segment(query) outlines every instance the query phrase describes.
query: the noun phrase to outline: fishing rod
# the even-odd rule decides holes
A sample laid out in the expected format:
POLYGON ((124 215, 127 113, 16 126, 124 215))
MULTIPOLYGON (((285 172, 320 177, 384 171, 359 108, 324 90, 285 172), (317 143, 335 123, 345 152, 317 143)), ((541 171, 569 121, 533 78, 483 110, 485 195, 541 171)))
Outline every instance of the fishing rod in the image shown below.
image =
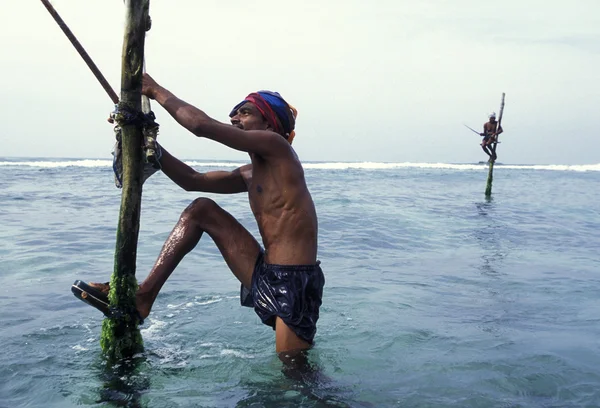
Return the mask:
POLYGON ((465 124, 462 124, 466 127, 472 131, 480 136, 481 136, 480 132, 477 131, 470 127, 465 124))
POLYGON ((115 105, 119 103, 119 98, 103 75, 74 35, 48 0, 41 0, 44 5, 49 12, 80 55, 86 63, 109 96, 115 105))
MULTIPOLYGON (((91 58, 66 24, 48 0, 41 0, 46 8, 88 66, 115 105, 119 104, 119 98, 91 58)), ((142 97, 142 112, 147 113, 151 112, 150 102, 148 97, 144 95, 142 97)), ((152 161, 154 160, 155 150, 154 148, 149 148, 147 152, 148 159, 152 161)), ((151 23, 149 16, 146 25, 146 31, 149 30, 151 23)), ((108 120, 110 123, 114 123, 114 119, 111 114, 108 120)), ((145 74, 145 59, 144 57, 143 66, 143 71, 145 74)), ((153 138, 155 142, 155 134, 153 138)))

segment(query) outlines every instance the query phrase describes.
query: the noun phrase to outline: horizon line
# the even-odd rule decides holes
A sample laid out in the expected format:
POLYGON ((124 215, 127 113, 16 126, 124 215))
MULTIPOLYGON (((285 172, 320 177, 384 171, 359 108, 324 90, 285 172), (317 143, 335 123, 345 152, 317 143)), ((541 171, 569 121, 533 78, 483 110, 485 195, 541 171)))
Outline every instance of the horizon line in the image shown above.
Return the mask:
MULTIPOLYGON (((431 161, 385 161, 363 160, 302 160, 301 163, 326 164, 332 164, 336 163, 345 164, 366 164, 370 163, 377 164, 434 164, 459 165, 483 165, 488 164, 487 161, 467 162, 453 162, 431 161)), ((0 156, 0 161, 10 162, 15 160, 34 161, 58 161, 62 160, 69 161, 113 161, 112 157, 55 157, 33 156, 0 156)), ((600 162, 594 163, 579 163, 575 164, 553 163, 513 163, 497 162, 496 165, 505 166, 591 166, 600 165, 600 162)), ((240 163, 247 163, 251 160, 229 159, 215 159, 179 158, 180 161, 188 162, 192 161, 201 162, 240 163)))

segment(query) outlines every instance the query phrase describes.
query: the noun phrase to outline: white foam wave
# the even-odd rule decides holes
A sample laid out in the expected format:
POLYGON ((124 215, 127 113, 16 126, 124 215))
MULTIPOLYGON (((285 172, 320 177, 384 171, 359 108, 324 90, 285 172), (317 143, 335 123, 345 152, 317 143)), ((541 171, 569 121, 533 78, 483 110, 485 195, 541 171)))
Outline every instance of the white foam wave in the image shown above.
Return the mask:
MULTIPOLYGON (((411 162, 395 163, 373 162, 357 162, 353 163, 347 162, 332 162, 330 163, 307 163, 303 164, 303 168, 310 169, 345 170, 351 169, 366 170, 381 170, 411 168, 432 169, 469 170, 476 170, 480 171, 489 169, 487 164, 463 164, 441 163, 419 163, 411 162)), ((580 165, 511 165, 497 164, 495 169, 536 170, 563 171, 600 171, 600 164, 580 165)))
POLYGON ((185 305, 187 303, 182 303, 180 304, 167 304, 167 308, 170 309, 178 309, 185 305))
MULTIPOLYGON (((486 164, 423 163, 417 162, 404 162, 400 163, 386 162, 306 162, 302 164, 305 169, 328 170, 383 170, 412 168, 421 169, 473 170, 478 171, 488 170, 486 164)), ((100 167, 112 168, 112 160, 92 159, 54 160, 32 160, 17 161, 0 161, 0 166, 13 166, 43 168, 85 167, 89 168, 100 167)), ((567 171, 585 172, 590 171, 600 171, 600 163, 596 164, 578 165, 562 165, 558 164, 538 165, 515 165, 497 164, 495 169, 526 170, 567 171)), ((246 162, 238 162, 208 161, 204 162, 191 160, 184 163, 194 167, 234 168, 246 164, 246 162)))
POLYGON ((223 300, 223 298, 219 297, 214 297, 203 301, 199 301, 197 300, 190 302, 186 302, 178 304, 168 304, 167 307, 169 309, 186 309, 190 308, 194 306, 200 306, 207 305, 219 302, 223 300))
MULTIPOLYGON (((0 161, 0 166, 34 167, 39 168, 54 168, 77 167, 85 167, 89 168, 102 167, 107 167, 112 168, 113 163, 112 160, 98 159, 79 159, 57 160, 35 160, 12 161, 0 161)), ((187 161, 183 161, 187 164, 194 167, 212 167, 225 168, 229 167, 236 168, 248 163, 246 162, 221 162, 217 161, 213 162, 187 161)))
POLYGON ((112 160, 88 159, 82 160, 49 161, 0 161, 0 166, 19 166, 43 168, 53 168, 76 167, 86 167, 90 168, 99 167, 112 167, 112 160))
POLYGON ((194 302, 195 305, 206 305, 219 302, 222 301, 222 298, 214 298, 216 299, 212 299, 200 302, 194 302))
POLYGON ((166 347, 158 347, 153 350, 153 354, 157 355, 160 359, 160 364, 174 363, 178 366, 183 367, 187 365, 186 359, 189 357, 189 350, 183 349, 181 345, 166 344, 166 347))
POLYGON ((225 350, 221 350, 220 355, 223 356, 232 356, 240 358, 249 359, 253 359, 254 357, 253 355, 247 354, 236 350, 228 349, 223 349, 225 350))
POLYGON ((591 164, 587 165, 508 165, 502 166, 499 168, 520 169, 544 170, 555 171, 575 171, 579 172, 594 171, 600 171, 600 164, 591 164))
POLYGON ((162 333, 167 325, 167 322, 154 319, 150 319, 150 325, 146 328, 140 330, 142 334, 145 338, 149 338, 156 339, 160 333, 162 333))

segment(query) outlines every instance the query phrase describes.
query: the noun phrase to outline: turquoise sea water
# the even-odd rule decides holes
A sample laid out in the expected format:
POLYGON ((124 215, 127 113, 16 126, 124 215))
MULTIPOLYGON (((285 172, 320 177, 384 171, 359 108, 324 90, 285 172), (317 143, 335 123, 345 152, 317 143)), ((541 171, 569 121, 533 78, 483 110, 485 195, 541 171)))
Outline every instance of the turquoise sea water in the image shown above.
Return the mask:
MULTIPOLYGON (((600 407, 600 192, 600 166, 496 166, 493 199, 484 199, 486 166, 412 163, 308 163, 305 171, 320 220, 319 256, 327 280, 315 346, 308 358, 321 375, 299 381, 286 376, 274 351, 274 331, 262 324, 252 310, 239 305, 239 286, 207 235, 168 280, 142 330, 146 351, 131 369, 107 370, 101 357, 99 343, 102 314, 74 298, 69 289, 75 279, 107 281, 112 270, 120 191, 114 187, 110 161, 70 159, 0 159, 0 407, 136 406, 143 407, 279 407, 356 406, 385 407, 600 407)), ((145 183, 138 255, 138 278, 144 279, 179 214, 199 194, 182 191, 159 172, 145 183)), ((211 196, 258 236, 245 195, 211 196)), ((233 167, 231 163, 195 162, 190 163, 200 171, 233 167)))

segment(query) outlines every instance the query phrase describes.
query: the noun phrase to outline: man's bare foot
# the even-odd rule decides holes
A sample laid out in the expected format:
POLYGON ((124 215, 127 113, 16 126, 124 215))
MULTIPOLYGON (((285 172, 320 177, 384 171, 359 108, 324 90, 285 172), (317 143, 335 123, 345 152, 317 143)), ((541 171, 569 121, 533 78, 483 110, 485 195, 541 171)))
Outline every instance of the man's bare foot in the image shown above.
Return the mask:
POLYGON ((104 283, 89 282, 88 285, 101 292, 107 295, 108 295, 110 287, 108 282, 104 283))
MULTIPOLYGON (((136 294, 136 307, 141 318, 146 319, 150 312, 152 304, 152 299, 146 294, 142 293, 138 290, 136 294)), ((100 291, 108 296, 110 289, 110 285, 108 282, 104 283, 89 282, 91 283, 87 284, 95 289, 100 291)))

